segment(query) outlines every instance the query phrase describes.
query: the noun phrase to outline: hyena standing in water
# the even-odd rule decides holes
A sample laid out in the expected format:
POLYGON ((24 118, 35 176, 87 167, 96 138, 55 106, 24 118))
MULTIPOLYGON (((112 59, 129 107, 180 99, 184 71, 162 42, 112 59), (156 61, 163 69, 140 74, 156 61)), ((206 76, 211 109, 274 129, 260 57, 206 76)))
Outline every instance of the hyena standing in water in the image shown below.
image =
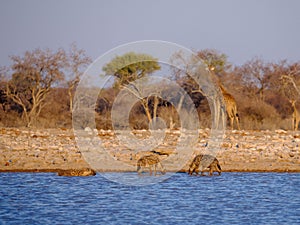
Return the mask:
POLYGON ((89 168, 84 168, 80 169, 74 169, 62 170, 58 171, 58 176, 95 176, 96 174, 96 173, 93 169, 89 168))
POLYGON ((200 154, 196 156, 195 157, 190 165, 188 173, 191 175, 195 172, 197 176, 200 170, 201 171, 201 175, 204 175, 204 169, 208 168, 209 170, 209 175, 212 176, 214 172, 218 172, 219 175, 221 175, 221 167, 218 160, 213 156, 209 155, 204 155, 200 154), (198 167, 202 166, 201 167, 201 168, 198 167))
POLYGON ((149 172, 151 176, 152 174, 152 169, 154 166, 154 175, 158 174, 157 173, 157 168, 158 164, 160 166, 160 170, 161 174, 165 174, 166 173, 165 169, 161 163, 159 157, 155 155, 148 155, 141 157, 137 162, 137 171, 139 175, 143 172, 143 168, 145 169, 147 167, 149 168, 149 172))

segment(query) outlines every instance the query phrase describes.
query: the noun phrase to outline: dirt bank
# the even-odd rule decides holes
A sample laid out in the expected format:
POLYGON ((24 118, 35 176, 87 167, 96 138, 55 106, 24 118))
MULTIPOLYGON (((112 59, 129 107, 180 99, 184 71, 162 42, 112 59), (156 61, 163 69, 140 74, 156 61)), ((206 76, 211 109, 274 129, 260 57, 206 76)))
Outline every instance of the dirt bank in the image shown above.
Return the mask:
MULTIPOLYGON (((54 129, 34 130, 24 129, 2 128, 0 132, 1 137, 0 142, 0 172, 55 172, 62 169, 80 168, 89 167, 88 161, 98 171, 135 171, 137 159, 148 152, 133 150, 126 146, 120 143, 120 139, 114 131, 97 131, 98 142, 93 144, 93 150, 99 146, 106 151, 94 152, 94 156, 86 153, 92 150, 88 147, 84 150, 78 148, 73 131, 72 130, 54 129)), ((278 130, 276 131, 228 131, 221 144, 221 149, 216 153, 219 160, 223 171, 248 172, 300 172, 300 132, 278 130)), ((167 169, 172 170, 172 165, 183 163, 179 156, 173 157, 172 161, 168 162, 166 154, 176 154, 176 149, 179 138, 181 135, 179 131, 169 131, 164 138, 164 141, 154 149, 164 154, 161 157, 163 164, 166 164, 167 169)), ((206 150, 210 131, 207 129, 199 130, 199 135, 195 149, 195 154, 206 150)), ((97 132, 87 128, 84 132, 87 134, 82 140, 86 141, 87 146, 94 140, 88 135, 97 132)), ((146 131, 137 131, 132 133, 141 141, 150 134, 146 131)), ((183 165, 181 171, 185 171, 187 167, 183 165)), ((146 138, 144 144, 147 146, 146 138)))

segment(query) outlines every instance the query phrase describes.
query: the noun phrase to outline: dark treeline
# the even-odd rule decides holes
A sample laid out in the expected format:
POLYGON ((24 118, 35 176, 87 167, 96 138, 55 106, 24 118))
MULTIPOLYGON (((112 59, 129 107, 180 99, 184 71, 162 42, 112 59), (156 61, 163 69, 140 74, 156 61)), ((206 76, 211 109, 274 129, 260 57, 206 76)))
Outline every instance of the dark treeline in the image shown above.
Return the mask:
MULTIPOLYGON (((56 51, 38 49, 26 52, 23 56, 11 56, 12 63, 11 67, 0 67, 0 126, 7 127, 13 127, 32 126, 42 128, 50 128, 59 127, 70 128, 72 124, 73 97, 81 75, 91 62, 91 60, 82 49, 78 49, 76 45, 71 45, 69 50, 60 49, 56 51)), ((292 123, 293 113, 298 107, 300 80, 300 62, 291 62, 284 60, 277 62, 267 62, 259 58, 252 59, 240 66, 235 66, 227 61, 227 56, 215 50, 202 50, 196 53, 214 74, 226 90, 234 97, 236 101, 242 129, 294 129, 292 123)), ((160 69, 160 65, 152 58, 154 63, 129 66, 113 73, 115 64, 123 57, 118 57, 102 69, 108 74, 114 73, 116 80, 112 86, 102 91, 97 101, 95 111, 97 128, 112 129, 111 111, 115 98, 118 94, 120 89, 130 82, 160 69)), ((149 121, 156 116, 161 117, 170 128, 180 127, 180 119, 175 107, 166 100, 155 96, 151 96, 142 100, 131 109, 129 118, 132 128, 139 129, 148 128, 149 121)), ((211 120, 210 113, 206 98, 200 92, 196 92, 198 86, 184 72, 174 69, 168 78, 176 81, 190 96, 193 101, 198 112, 202 127, 210 127, 211 120)), ((170 61, 180 61, 181 57, 180 52, 171 57, 170 61)), ((147 55, 141 55, 137 56, 149 60, 147 55)), ((185 61, 186 65, 191 62, 185 61)))

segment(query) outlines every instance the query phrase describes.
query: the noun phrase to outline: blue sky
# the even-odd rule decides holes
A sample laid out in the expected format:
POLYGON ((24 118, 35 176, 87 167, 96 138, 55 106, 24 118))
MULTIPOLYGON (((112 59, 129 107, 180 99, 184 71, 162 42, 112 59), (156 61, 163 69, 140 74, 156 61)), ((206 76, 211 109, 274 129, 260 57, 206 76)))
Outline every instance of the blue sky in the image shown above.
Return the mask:
POLYGON ((90 56, 95 59, 111 49, 128 42, 143 40, 161 40, 173 42, 194 50, 213 48, 218 50, 229 56, 229 61, 237 66, 255 57, 260 57, 268 61, 278 61, 282 59, 287 59, 291 61, 300 61, 300 1, 294 0, 194 0, 187 1, 171 0, 160 1, 156 0, 106 0, 25 0, 0 0, 0 65, 10 65, 9 55, 21 55, 27 50, 32 50, 38 47, 54 49, 61 47, 67 49, 73 41, 81 48, 85 49, 90 56))

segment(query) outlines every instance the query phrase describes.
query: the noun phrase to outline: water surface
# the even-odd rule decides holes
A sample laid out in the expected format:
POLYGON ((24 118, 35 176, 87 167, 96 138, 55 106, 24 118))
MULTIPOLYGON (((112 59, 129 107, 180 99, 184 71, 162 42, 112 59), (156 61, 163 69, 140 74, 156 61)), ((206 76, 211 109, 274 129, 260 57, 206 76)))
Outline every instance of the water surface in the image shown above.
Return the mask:
MULTIPOLYGON (((0 224, 300 224, 300 173, 224 173, 220 176, 208 177, 192 177, 182 173, 178 173, 164 181, 153 185, 141 186, 127 186, 110 181, 99 174, 93 177, 60 177, 53 173, 0 173, 0 224)), ((121 173, 111 175, 122 176, 121 173)), ((138 176, 133 172, 130 176, 138 176)))

